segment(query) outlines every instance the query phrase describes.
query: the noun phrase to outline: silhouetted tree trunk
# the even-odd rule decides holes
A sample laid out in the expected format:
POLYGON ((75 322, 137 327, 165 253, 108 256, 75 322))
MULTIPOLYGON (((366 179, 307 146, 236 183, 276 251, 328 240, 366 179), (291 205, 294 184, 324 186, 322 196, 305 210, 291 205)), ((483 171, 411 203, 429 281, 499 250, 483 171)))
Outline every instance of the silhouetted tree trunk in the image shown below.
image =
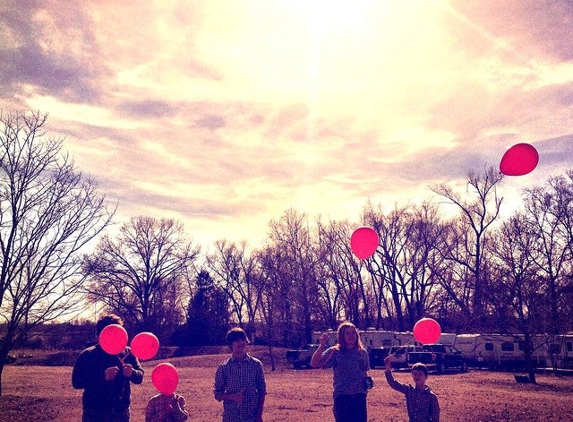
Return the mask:
POLYGON ((105 197, 98 194, 95 182, 85 178, 74 169, 71 158, 62 153, 62 139, 47 138, 44 129, 47 117, 39 114, 0 114, 0 310, 5 328, 0 334, 0 396, 2 383, 1 379, 6 357, 32 327, 79 311, 81 302, 78 292, 84 280, 81 274, 81 263, 80 250, 109 224, 114 212, 106 210, 105 197))

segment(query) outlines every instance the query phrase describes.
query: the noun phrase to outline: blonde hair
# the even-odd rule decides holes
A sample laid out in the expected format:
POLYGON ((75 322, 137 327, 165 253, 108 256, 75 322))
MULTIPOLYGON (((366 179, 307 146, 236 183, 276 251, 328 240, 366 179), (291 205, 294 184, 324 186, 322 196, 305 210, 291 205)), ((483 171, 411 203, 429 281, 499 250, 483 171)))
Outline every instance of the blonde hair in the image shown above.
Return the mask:
POLYGON ((348 321, 344 321, 346 322, 341 323, 338 328, 337 335, 337 346, 339 350, 345 350, 349 349, 349 348, 345 341, 344 336, 345 331, 349 329, 353 329, 356 333, 356 340, 352 347, 359 349, 365 349, 361 341, 359 333, 357 329, 354 324, 348 321))

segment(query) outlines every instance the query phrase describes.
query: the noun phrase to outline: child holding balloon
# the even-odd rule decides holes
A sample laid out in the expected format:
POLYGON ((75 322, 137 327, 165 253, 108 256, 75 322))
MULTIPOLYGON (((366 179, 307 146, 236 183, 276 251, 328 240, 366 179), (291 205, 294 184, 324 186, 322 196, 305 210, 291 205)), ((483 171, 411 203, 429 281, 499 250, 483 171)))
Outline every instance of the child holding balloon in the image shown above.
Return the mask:
POLYGON ((328 337, 326 333, 321 336, 320 345, 311 358, 311 366, 315 368, 333 368, 333 411, 336 422, 367 422, 367 391, 373 387, 372 379, 367 375, 370 368, 368 354, 363 346, 356 328, 351 322, 347 321, 339 325, 337 336, 337 344, 327 349, 326 344, 328 337))
POLYGON ((75 389, 83 389, 82 402, 83 407, 82 422, 99 422, 103 421, 118 422, 130 422, 130 408, 131 384, 142 384, 144 372, 137 357, 132 354, 130 349, 127 345, 127 334, 122 325, 122 320, 118 316, 111 314, 101 317, 96 324, 96 331, 99 342, 81 352, 75 363, 72 374, 72 384, 75 389))
POLYGON ((145 422, 182 422, 188 420, 188 413, 185 406, 185 399, 182 395, 175 393, 178 382, 178 374, 176 368, 171 364, 167 363, 163 363, 156 366, 152 373, 152 381, 154 385, 160 393, 152 397, 148 403, 145 412, 145 422))
POLYGON ((161 394, 157 394, 150 399, 147 405, 145 413, 145 422, 181 422, 186 421, 188 417, 188 413, 185 407, 185 401, 184 396, 174 393, 169 395, 161 394))
MULTIPOLYGON (((426 384, 428 376, 428 370, 425 364, 421 363, 417 363, 412 366, 411 375, 414 382, 414 386, 401 383, 395 380, 392 373, 391 358, 391 354, 384 359, 385 365, 385 376, 390 387, 404 394, 406 398, 406 403, 409 420, 411 422, 439 422, 440 410, 438 398, 436 395, 426 384)), ((423 344, 433 344, 440 338, 441 332, 441 328, 437 322, 431 318, 422 318, 414 325, 413 332, 414 338, 419 342, 423 344)))
POLYGON ((428 374, 427 366, 422 363, 417 363, 412 366, 411 375, 415 385, 404 384, 397 381, 393 377, 390 359, 390 355, 384 359, 385 365, 385 373, 386 379, 390 387, 404 394, 406 398, 406 403, 409 420, 411 422, 439 422, 440 409, 437 395, 426 385, 428 374))

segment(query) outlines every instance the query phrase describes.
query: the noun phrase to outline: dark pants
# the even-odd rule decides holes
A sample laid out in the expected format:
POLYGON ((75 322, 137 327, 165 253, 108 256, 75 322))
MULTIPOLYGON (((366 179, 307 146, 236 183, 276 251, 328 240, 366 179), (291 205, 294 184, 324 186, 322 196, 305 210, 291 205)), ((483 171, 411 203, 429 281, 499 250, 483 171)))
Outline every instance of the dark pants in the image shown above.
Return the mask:
POLYGON ((91 409, 83 409, 82 422, 130 422, 130 409, 128 408, 113 413, 109 410, 91 409))
POLYGON ((367 407, 366 394, 355 394, 353 395, 342 395, 334 398, 334 402, 333 411, 336 422, 367 422, 367 407))

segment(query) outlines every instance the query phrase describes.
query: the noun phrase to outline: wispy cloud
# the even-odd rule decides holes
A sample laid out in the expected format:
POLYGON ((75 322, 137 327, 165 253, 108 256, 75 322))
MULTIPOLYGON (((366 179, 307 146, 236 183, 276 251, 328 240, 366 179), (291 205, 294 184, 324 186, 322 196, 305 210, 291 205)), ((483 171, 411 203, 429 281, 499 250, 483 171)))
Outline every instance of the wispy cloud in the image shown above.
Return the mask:
POLYGON ((566 170, 572 160, 573 122, 573 6, 567 1, 540 2, 535 0, 486 1, 438 0, 340 2, 309 0, 130 1, 9 0, 0 5, 0 78, 3 87, 0 109, 38 110, 49 113, 49 132, 62 136, 79 169, 95 178, 108 197, 119 201, 119 219, 141 214, 181 219, 191 236, 204 244, 220 238, 259 241, 265 237, 267 223, 291 206, 309 214, 356 221, 366 200, 387 203, 417 201, 430 196, 429 186, 438 183, 459 183, 470 172, 497 165, 504 151, 516 142, 531 142, 542 155, 535 177, 508 180, 504 187, 508 193, 566 170))

